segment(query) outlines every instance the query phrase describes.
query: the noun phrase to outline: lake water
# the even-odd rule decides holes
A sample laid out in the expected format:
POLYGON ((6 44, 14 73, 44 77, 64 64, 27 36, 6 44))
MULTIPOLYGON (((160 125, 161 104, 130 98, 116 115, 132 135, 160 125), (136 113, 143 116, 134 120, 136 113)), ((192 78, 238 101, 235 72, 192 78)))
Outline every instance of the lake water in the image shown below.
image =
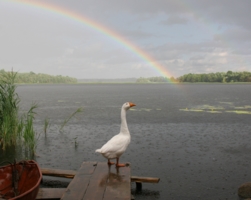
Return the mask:
POLYGON ((238 187, 245 182, 251 181, 251 145, 250 141, 251 127, 251 85, 245 84, 183 84, 179 85, 167 84, 151 84, 147 85, 133 84, 81 84, 77 85, 19 85, 17 91, 21 99, 21 108, 27 111, 33 101, 38 103, 37 113, 35 123, 37 131, 40 135, 37 148, 37 161, 41 167, 77 170, 83 161, 107 161, 100 155, 95 153, 95 149, 101 147, 106 141, 119 132, 120 128, 120 110, 123 103, 130 101, 138 105, 127 112, 127 120, 131 136, 131 144, 121 158, 121 162, 130 162, 132 175, 141 176, 159 177, 161 181, 157 184, 143 184, 143 192, 136 192, 134 183, 132 186, 132 192, 136 199, 143 200, 151 199, 176 200, 199 199, 208 200, 225 199, 232 200, 239 199, 237 193, 238 187), (83 107, 83 112, 77 114, 59 131, 62 124, 78 107, 83 107), (50 123, 46 136, 43 131, 44 118, 49 119, 50 123))

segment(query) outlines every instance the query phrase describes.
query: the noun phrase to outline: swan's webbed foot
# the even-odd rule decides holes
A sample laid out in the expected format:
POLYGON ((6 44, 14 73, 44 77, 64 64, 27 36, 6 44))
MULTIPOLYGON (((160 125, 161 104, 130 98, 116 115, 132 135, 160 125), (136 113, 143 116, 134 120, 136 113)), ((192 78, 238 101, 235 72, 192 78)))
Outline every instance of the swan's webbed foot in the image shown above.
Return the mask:
POLYGON ((110 165, 114 165, 115 163, 110 161, 110 160, 109 158, 107 164, 110 165))
POLYGON ((120 163, 119 165, 117 162, 116 167, 126 167, 128 165, 120 163))
POLYGON ((125 167, 130 165, 127 163, 125 164, 119 163, 119 158, 116 158, 117 163, 116 161, 116 167, 125 167))

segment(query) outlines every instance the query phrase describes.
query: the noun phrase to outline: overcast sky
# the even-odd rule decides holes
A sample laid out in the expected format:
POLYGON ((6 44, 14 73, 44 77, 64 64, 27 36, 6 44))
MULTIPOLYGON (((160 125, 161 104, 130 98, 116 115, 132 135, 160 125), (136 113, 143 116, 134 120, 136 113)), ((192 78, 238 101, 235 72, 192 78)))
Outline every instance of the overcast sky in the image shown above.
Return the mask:
MULTIPOLYGON (((92 21, 115 33, 126 40, 135 47, 141 50, 144 54, 152 57, 158 65, 163 67, 168 75, 178 77, 187 73, 202 73, 234 71, 251 71, 251 0, 135 0, 49 0, 30 0, 30 2, 43 2, 47 5, 55 6, 76 14, 92 21)), ((77 78, 103 78, 121 78, 162 76, 154 64, 150 63, 132 50, 127 48, 125 44, 114 39, 96 29, 75 20, 71 16, 63 15, 38 7, 29 5, 26 0, 18 1, 0 0, 0 69, 11 70, 22 72, 30 72, 69 76, 77 78)))

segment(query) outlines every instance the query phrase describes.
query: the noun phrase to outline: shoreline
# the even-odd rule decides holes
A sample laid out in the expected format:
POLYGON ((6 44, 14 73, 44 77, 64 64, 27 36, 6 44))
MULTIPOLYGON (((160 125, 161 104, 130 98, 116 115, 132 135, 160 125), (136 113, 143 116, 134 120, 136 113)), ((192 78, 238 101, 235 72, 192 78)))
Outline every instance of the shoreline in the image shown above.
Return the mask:
POLYGON ((251 84, 251 82, 232 82, 228 83, 214 82, 149 82, 145 83, 129 82, 80 82, 76 83, 14 83, 17 85, 79 85, 84 84, 88 85, 93 84, 128 84, 148 85, 150 84, 152 85, 157 84, 155 85, 164 84, 175 84, 179 85, 186 84, 223 84, 227 85, 238 84, 247 84, 245 85, 251 84))

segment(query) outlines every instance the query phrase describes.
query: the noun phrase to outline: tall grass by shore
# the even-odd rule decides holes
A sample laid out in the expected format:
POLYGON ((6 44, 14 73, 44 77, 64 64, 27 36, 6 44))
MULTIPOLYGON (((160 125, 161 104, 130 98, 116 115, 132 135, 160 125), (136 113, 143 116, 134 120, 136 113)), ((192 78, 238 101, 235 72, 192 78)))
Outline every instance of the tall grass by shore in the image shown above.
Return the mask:
POLYGON ((25 146, 26 150, 27 150, 33 154, 35 153, 36 139, 36 134, 33 127, 34 109, 38 106, 32 105, 28 112, 21 115, 19 112, 19 107, 20 99, 17 93, 16 94, 16 89, 15 80, 17 73, 12 71, 10 72, 0 73, 0 148, 4 150, 9 146, 13 146, 20 145, 25 146))

